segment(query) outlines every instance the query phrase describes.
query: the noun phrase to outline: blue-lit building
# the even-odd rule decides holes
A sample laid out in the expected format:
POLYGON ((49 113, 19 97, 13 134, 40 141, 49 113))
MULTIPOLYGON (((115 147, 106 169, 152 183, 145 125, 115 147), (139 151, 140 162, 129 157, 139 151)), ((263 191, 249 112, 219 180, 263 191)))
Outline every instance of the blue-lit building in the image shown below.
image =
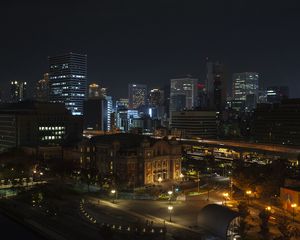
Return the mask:
POLYGON ((66 54, 57 56, 49 57, 49 74, 50 96, 50 101, 64 103, 67 109, 71 111, 72 115, 83 115, 83 103, 86 97, 87 83, 87 55, 78 54, 74 53, 68 53, 66 54))

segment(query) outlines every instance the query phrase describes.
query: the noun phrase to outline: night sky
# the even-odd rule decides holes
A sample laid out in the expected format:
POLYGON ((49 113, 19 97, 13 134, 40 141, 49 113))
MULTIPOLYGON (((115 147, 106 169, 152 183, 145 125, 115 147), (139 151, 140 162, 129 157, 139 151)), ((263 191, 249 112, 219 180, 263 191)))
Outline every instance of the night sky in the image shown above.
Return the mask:
POLYGON ((89 82, 95 81, 108 88, 112 97, 127 97, 127 83, 145 83, 152 87, 158 87, 168 83, 170 78, 187 74, 191 74, 204 80, 206 56, 225 63, 230 81, 233 72, 254 71, 261 73, 261 85, 284 84, 289 85, 291 97, 300 97, 300 5, 298 1, 240 0, 215 0, 179 1, 171 0, 149 1, 145 0, 135 1, 126 0, 122 1, 109 0, 105 1, 32 1, 1 1, 0 16, 1 88, 7 90, 11 80, 25 80, 31 84, 42 78, 43 73, 47 71, 47 56, 73 51, 88 54, 88 64, 89 82))

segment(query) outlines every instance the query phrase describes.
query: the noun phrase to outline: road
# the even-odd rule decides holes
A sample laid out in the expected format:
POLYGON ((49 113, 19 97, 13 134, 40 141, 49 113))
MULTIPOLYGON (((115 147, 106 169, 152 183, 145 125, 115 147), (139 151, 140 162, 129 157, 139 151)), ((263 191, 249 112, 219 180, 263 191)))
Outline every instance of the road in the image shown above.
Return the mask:
POLYGON ((273 145, 257 143, 252 143, 237 141, 222 140, 218 140, 198 139, 200 140, 194 139, 188 139, 178 138, 176 139, 184 143, 185 142, 189 144, 191 143, 200 144, 202 143, 211 145, 215 145, 221 147, 234 147, 252 149, 267 151, 272 152, 282 153, 291 154, 295 155, 300 154, 300 149, 298 148, 279 145, 277 145, 273 144, 273 145))

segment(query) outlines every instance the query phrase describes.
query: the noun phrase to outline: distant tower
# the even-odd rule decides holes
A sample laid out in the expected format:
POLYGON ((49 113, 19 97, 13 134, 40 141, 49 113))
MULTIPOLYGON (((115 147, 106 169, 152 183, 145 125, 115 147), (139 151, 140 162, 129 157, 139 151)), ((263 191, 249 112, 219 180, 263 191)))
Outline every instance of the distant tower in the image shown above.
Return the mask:
POLYGON ((16 102, 23 101, 26 97, 27 83, 22 81, 11 81, 11 88, 10 101, 12 102, 16 102))
POLYGON ((180 111, 184 109, 192 109, 196 107, 197 105, 197 85, 198 79, 194 78, 190 76, 186 76, 186 77, 171 79, 170 82, 170 109, 169 107, 170 112, 176 111, 180 111))
POLYGON ((49 75, 50 74, 46 73, 44 74, 44 78, 40 80, 36 83, 35 93, 35 97, 37 101, 46 102, 48 102, 50 99, 49 81, 49 75))
POLYGON ((134 109, 136 109, 140 107, 141 106, 146 105, 147 97, 147 86, 142 84, 129 84, 128 87, 128 94, 129 104, 129 108, 134 109))
POLYGON ((206 84, 205 83, 207 98, 207 107, 212 110, 216 110, 219 111, 224 109, 225 107, 226 102, 227 94, 226 88, 225 69, 223 64, 219 62, 207 62, 206 67, 207 65, 207 69, 206 84))
POLYGON ((164 94, 163 90, 157 89, 151 89, 149 95, 149 106, 152 107, 157 107, 163 105, 164 98, 164 94))
POLYGON ((88 93, 88 98, 99 98, 101 95, 101 89, 100 85, 96 84, 97 83, 93 83, 89 85, 88 91, 89 95, 88 93))
POLYGON ((255 108, 258 101, 259 93, 259 74, 255 72, 245 72, 241 73, 233 73, 232 92, 233 100, 243 101, 244 102, 245 110, 251 110, 255 108))
POLYGON ((51 57, 49 57, 49 72, 50 94, 50 102, 60 102, 64 103, 67 109, 70 110, 73 115, 83 115, 83 103, 86 97, 87 79, 87 55, 78 54, 74 53, 67 53, 67 54, 51 57))

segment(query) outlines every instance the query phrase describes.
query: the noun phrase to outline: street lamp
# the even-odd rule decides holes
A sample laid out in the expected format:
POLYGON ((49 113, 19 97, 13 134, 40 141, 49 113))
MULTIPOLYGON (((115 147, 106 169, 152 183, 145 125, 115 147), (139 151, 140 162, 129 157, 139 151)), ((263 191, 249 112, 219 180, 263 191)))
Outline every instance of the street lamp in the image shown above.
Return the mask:
POLYGON ((112 189, 111 192, 113 195, 113 204, 115 201, 114 200, 116 197, 116 190, 114 189, 112 189))
POLYGON ((168 206, 169 216, 169 221, 172 222, 171 215, 173 208, 173 206, 171 205, 168 206))
POLYGON ((268 206, 264 209, 266 210, 270 212, 271 212, 271 208, 272 210, 271 206, 268 206))
POLYGON ((295 208, 298 206, 296 205, 298 204, 294 203, 292 204, 291 205, 291 206, 293 210, 293 222, 296 220, 294 219, 295 217, 295 208))
POLYGON ((160 176, 158 179, 159 184, 161 184, 162 180, 162 178, 160 176))
POLYGON ((248 205, 250 202, 250 197, 252 193, 252 191, 251 190, 247 190, 246 193, 248 201, 248 205))
POLYGON ((181 174, 180 172, 180 176, 179 176, 181 180, 182 183, 184 176, 182 173, 181 174))
POLYGON ((224 200, 224 204, 226 207, 226 202, 227 198, 229 195, 226 191, 224 194, 223 192, 224 200))
POLYGON ((200 171, 198 171, 198 194, 200 191, 200 171))

